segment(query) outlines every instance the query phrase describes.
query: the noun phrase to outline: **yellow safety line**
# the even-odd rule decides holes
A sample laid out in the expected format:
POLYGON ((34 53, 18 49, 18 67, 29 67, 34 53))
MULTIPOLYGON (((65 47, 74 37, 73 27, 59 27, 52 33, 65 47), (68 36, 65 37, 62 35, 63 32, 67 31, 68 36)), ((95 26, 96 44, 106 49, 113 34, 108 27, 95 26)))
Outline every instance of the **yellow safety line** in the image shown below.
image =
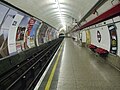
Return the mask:
POLYGON ((62 48, 61 48, 58 55, 57 59, 53 67, 52 71, 50 75, 47 83, 45 87, 45 90, 49 90, 51 85, 52 80, 56 69, 58 62, 59 61, 62 50, 62 48))

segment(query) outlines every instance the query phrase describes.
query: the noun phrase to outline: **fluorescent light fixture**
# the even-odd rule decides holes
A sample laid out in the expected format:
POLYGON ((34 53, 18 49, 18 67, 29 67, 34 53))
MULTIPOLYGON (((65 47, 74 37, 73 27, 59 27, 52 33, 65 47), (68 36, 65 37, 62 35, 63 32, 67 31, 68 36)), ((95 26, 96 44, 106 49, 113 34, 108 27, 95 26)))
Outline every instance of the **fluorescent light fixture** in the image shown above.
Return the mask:
POLYGON ((63 29, 67 30, 66 29, 66 26, 64 24, 63 29))
POLYGON ((65 22, 62 21, 61 23, 63 27, 65 26, 65 22))
POLYGON ((62 17, 62 13, 60 8, 60 4, 58 0, 55 0, 56 5, 60 16, 60 20, 62 25, 65 26, 65 22, 63 18, 62 17))

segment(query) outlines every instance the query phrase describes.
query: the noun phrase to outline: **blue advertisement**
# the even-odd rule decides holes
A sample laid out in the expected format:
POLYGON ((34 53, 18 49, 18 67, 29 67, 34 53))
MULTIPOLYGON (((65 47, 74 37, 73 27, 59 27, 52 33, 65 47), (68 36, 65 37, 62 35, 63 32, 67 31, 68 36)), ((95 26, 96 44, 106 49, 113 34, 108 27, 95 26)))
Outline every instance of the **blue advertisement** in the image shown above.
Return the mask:
POLYGON ((38 21, 36 21, 35 24, 34 24, 32 29, 30 33, 30 46, 33 47, 34 47, 36 42, 35 43, 36 33, 40 25, 40 22, 38 21))

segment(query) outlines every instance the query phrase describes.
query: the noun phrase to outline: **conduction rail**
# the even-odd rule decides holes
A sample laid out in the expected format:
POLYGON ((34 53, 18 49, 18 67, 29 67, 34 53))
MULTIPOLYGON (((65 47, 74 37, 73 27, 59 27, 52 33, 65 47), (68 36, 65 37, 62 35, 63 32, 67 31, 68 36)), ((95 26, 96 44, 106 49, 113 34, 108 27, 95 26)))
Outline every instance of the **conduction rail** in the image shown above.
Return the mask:
POLYGON ((12 70, 7 72, 9 73, 2 74, 0 78, 0 90, 33 90, 36 85, 38 81, 42 75, 47 66, 52 58, 54 54, 60 45, 63 39, 64 38, 60 38, 56 40, 54 40, 50 45, 46 45, 49 46, 44 48, 45 49, 37 50, 39 51, 33 54, 35 55, 33 55, 29 58, 18 64, 13 68, 11 69, 12 70))

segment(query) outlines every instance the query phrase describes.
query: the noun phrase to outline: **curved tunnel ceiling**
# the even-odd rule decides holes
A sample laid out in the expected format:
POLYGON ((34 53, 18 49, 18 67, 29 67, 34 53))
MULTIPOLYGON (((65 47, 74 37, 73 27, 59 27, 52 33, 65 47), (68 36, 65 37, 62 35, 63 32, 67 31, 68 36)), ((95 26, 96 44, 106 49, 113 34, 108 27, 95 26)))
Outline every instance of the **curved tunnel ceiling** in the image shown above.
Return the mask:
POLYGON ((7 1, 9 3, 10 3, 15 6, 27 12, 40 19, 49 24, 57 29, 58 29, 62 26, 61 19, 64 24, 64 25, 71 26, 74 19, 75 20, 76 18, 76 21, 80 21, 81 18, 94 6, 97 1, 98 3, 98 0, 91 0, 93 1, 89 0, 4 0, 7 1))

